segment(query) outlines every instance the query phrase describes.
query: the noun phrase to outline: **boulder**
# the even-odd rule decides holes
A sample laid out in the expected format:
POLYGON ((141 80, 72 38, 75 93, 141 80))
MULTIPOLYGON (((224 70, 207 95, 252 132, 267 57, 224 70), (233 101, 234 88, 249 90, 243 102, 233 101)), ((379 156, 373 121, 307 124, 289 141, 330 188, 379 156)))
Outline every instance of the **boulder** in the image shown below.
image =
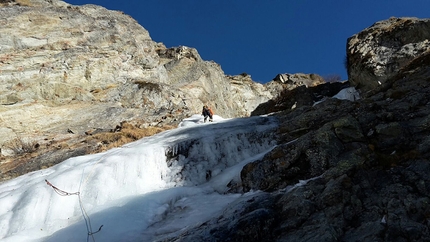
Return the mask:
POLYGON ((392 84, 393 78, 399 71, 410 63, 415 58, 430 50, 430 19, 406 18, 397 18, 393 17, 389 19, 377 22, 368 28, 354 35, 347 40, 347 56, 348 78, 351 85, 357 87, 365 96, 387 88, 387 86, 392 84))

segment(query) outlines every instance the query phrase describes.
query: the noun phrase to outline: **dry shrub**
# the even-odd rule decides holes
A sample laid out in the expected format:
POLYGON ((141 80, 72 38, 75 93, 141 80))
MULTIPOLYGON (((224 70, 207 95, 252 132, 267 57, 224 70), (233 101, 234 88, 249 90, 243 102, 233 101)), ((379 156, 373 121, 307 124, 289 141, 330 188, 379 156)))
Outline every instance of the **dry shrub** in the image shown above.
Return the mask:
POLYGON ((10 141, 4 145, 6 149, 7 148, 10 149, 17 155, 28 153, 32 153, 32 152, 36 151, 39 146, 39 145, 36 141, 28 139, 18 137, 10 141))
POLYGON ((132 124, 126 122, 122 124, 122 127, 121 132, 125 134, 128 137, 135 140, 140 139, 144 137, 151 136, 171 128, 159 127, 150 126, 146 128, 139 128, 132 124))
POLYGON ((120 131, 114 132, 105 132, 96 134, 90 137, 91 141, 99 142, 100 146, 91 151, 91 153, 105 151, 114 148, 119 147, 125 144, 141 139, 141 138, 151 136, 166 130, 174 128, 172 127, 174 126, 156 127, 151 126, 146 128, 140 128, 130 123, 126 122, 122 123, 120 131))
POLYGON ((104 151, 121 146, 124 144, 134 141, 135 140, 131 139, 119 132, 117 133, 100 133, 93 136, 92 137, 93 140, 100 142, 101 145, 92 150, 91 153, 95 152, 95 153, 104 151))
POLYGON ((30 0, 15 0, 16 3, 21 6, 30 6, 32 5, 30 0))

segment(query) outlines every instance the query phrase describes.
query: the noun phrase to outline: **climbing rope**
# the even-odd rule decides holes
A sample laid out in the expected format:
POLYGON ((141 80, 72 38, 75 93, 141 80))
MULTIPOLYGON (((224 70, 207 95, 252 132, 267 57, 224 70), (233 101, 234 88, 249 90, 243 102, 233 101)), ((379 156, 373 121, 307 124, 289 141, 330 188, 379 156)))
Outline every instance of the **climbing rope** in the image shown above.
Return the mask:
POLYGON ((84 218, 87 230, 87 242, 89 241, 90 237, 91 237, 93 242, 95 242, 95 239, 93 235, 101 231, 101 230, 103 226, 102 224, 97 231, 93 232, 92 229, 90 218, 87 213, 83 205, 79 191, 73 193, 67 192, 58 188, 51 183, 47 180, 45 178, 45 181, 47 184, 48 185, 53 188, 53 189, 58 195, 63 196, 68 196, 77 195, 78 197, 81 211, 84 218))
POLYGON ((80 193, 79 192, 71 193, 66 192, 60 189, 53 185, 47 180, 45 178, 45 182, 54 189, 55 192, 61 196, 65 196, 78 195, 79 197, 80 193))
MULTIPOLYGON (((103 226, 102 224, 97 231, 93 232, 92 229, 90 218, 87 213, 83 205, 82 200, 80 194, 82 184, 86 184, 93 175, 95 173, 95 169, 96 165, 97 164, 102 160, 104 159, 107 154, 105 154, 97 160, 93 165, 92 163, 91 169, 84 182, 83 183, 83 179, 85 168, 84 171, 83 171, 79 187, 79 191, 78 192, 70 193, 60 189, 55 186, 45 179, 45 182, 54 189, 55 192, 61 196, 66 196, 77 195, 79 200, 80 210, 81 208, 82 215, 84 218, 87 229, 87 242, 88 242, 90 237, 91 237, 93 242, 95 242, 95 239, 93 235, 101 231, 101 230, 103 226)), ((114 154, 118 152, 120 151, 115 151, 114 154)))

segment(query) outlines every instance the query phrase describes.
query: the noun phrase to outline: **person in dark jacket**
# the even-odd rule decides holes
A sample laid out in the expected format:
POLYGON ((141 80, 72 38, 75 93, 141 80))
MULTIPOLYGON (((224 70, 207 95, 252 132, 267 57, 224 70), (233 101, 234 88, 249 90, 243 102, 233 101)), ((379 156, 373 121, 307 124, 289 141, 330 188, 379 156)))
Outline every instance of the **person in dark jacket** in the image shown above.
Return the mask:
POLYGON ((202 112, 202 116, 204 116, 204 122, 206 122, 209 116, 209 121, 212 122, 213 122, 213 112, 210 107, 209 108, 206 104, 205 106, 204 104, 202 112))

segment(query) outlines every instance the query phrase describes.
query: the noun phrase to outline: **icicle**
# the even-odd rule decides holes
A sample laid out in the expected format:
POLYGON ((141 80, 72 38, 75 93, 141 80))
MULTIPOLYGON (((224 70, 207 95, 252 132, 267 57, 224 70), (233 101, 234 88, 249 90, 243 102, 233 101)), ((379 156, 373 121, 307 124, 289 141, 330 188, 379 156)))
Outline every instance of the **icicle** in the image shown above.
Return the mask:
POLYGON ((173 147, 173 156, 176 156, 178 153, 178 146, 176 143, 173 147))

